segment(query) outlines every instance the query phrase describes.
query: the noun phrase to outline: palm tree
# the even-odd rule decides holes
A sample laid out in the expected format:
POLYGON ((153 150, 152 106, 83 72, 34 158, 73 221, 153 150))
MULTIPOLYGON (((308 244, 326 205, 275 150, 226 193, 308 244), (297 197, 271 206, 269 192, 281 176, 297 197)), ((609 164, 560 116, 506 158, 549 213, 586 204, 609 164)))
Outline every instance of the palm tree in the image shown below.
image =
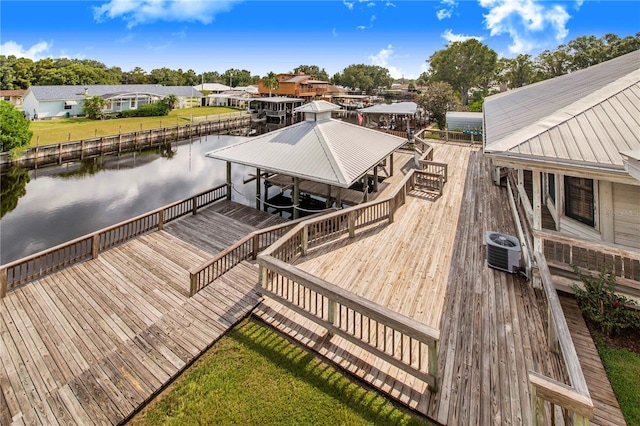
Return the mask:
POLYGON ((174 94, 169 94, 164 98, 164 102, 169 106, 170 110, 171 110, 175 109, 178 103, 178 99, 176 95, 174 94))
POLYGON ((279 87, 279 83, 276 74, 273 72, 269 72, 263 79, 263 83, 264 87, 269 89, 269 97, 271 97, 271 94, 272 90, 276 89, 279 87))

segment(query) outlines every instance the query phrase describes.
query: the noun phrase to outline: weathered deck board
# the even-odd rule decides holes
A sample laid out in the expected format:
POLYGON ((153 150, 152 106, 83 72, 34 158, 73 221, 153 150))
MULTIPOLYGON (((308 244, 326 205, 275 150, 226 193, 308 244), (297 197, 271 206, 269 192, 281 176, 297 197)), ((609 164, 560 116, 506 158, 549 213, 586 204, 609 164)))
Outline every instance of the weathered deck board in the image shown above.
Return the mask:
POLYGON ((595 345, 575 299, 567 296, 560 298, 562 306, 583 371, 594 405, 594 418, 591 424, 602 425, 625 425, 625 421, 622 415, 619 405, 600 359, 595 345))
POLYGON ((266 300, 255 310, 264 320, 309 346, 344 368, 406 404, 443 424, 531 424, 531 418, 527 372, 528 368, 558 378, 557 366, 562 365, 546 347, 542 317, 539 305, 541 294, 521 277, 492 269, 487 267, 484 234, 489 230, 514 235, 516 231, 503 189, 492 184, 489 166, 477 149, 454 144, 436 145, 434 161, 449 163, 449 178, 442 197, 434 201, 414 192, 397 212, 392 225, 375 227, 353 239, 330 243, 310 252, 297 266, 368 299, 441 330, 439 356, 440 390, 433 394, 421 381, 414 379, 335 336, 327 340, 324 329, 290 312, 274 301, 266 300))
POLYGON ((145 235, 101 254, 99 258, 75 265, 10 292, 0 303, 0 424, 119 424, 231 327, 247 315, 260 300, 254 290, 258 269, 253 265, 243 263, 192 298, 188 298, 189 279, 188 270, 209 258, 214 247, 225 247, 261 226, 268 226, 281 222, 281 218, 228 202, 223 202, 213 208, 168 225, 166 230, 145 235), (205 237, 200 248, 176 235, 192 235, 184 230, 197 229, 205 237), (233 215, 240 217, 243 222, 232 219, 233 215))

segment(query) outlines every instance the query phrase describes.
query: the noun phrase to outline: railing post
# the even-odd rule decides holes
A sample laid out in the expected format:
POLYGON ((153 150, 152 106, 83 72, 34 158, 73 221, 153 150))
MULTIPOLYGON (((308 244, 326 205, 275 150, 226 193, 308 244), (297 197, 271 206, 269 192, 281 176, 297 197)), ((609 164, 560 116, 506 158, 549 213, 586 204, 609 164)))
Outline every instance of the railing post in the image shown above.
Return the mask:
POLYGON ((161 209, 158 213, 158 230, 163 230, 164 220, 164 209, 161 209))
POLYGON ((95 233, 92 237, 92 258, 95 259, 98 257, 99 253, 99 239, 100 235, 99 233, 95 233))
POLYGON ((8 270, 7 268, 4 268, 0 269, 0 299, 4 298, 6 296, 8 285, 8 270))
POLYGON ((194 296, 197 293, 198 289, 198 275, 190 272, 190 297, 194 296))
MULTIPOLYGON (((331 325, 335 325, 336 301, 334 300, 329 299, 328 302, 328 316, 327 320, 331 325)), ((330 331, 326 334, 330 337, 334 334, 330 331)))
POLYGON ((195 197, 192 197, 192 214, 195 215, 197 214, 197 196, 193 196, 195 197))
POLYGON ((551 309, 548 306, 547 310, 548 330, 548 345, 552 352, 556 353, 556 354, 560 352, 559 340, 558 337, 555 325, 553 318, 551 309))
POLYGON ((348 214, 348 225, 349 237, 354 239, 355 235, 355 224, 356 220, 355 215, 355 211, 350 211, 348 214))
POLYGON ((438 390, 438 343, 436 340, 433 344, 428 346, 428 370, 429 374, 433 376, 435 385, 433 390, 434 392, 438 390))
POLYGON ((252 250, 251 254, 252 260, 255 260, 259 251, 259 234, 255 234, 252 238, 252 250))
POLYGON ((306 257, 308 249, 309 229, 307 224, 303 228, 302 232, 301 245, 301 255, 306 257))
POLYGON ((389 199, 388 204, 389 213, 388 214, 389 218, 389 222, 387 223, 391 224, 394 222, 395 204, 395 197, 389 199))
POLYGON ((533 424, 537 426, 544 426, 544 400, 538 397, 537 394, 536 386, 530 383, 531 406, 532 414, 533 424))

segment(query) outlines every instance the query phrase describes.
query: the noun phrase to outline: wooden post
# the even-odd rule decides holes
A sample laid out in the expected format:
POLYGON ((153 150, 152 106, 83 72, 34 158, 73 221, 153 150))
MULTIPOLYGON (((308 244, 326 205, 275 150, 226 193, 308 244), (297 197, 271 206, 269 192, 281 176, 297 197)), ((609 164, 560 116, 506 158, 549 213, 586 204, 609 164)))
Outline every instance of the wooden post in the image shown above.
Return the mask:
POLYGON ((438 385, 437 387, 438 377, 438 343, 434 342, 433 344, 428 346, 428 370, 429 374, 433 376, 435 384, 433 391, 437 391, 438 385))
POLYGON ((366 172, 364 176, 363 175, 363 180, 364 198, 364 202, 367 202, 368 200, 368 175, 366 172))
POLYGON ((194 296, 197 293, 198 289, 198 278, 197 274, 190 273, 190 297, 194 296))
POLYGON ((332 187, 329 183, 327 186, 328 188, 326 201, 325 206, 326 208, 330 208, 331 206, 331 199, 332 187))
POLYGON ((348 225, 349 237, 354 239, 355 235, 355 221, 356 223, 355 211, 350 211, 348 214, 348 225))
POLYGON ((261 169, 257 167, 256 172, 256 210, 260 210, 261 187, 261 169))
POLYGON ((0 299, 4 298, 6 295, 8 287, 8 272, 7 268, 2 268, 0 271, 0 299))
POLYGON ((58 144, 58 163, 59 165, 62 164, 62 143, 58 144))
POLYGON ((390 155, 390 163, 389 176, 393 176, 394 170, 394 155, 392 152, 390 155))
POLYGON ((374 168, 373 179, 374 179, 373 190, 374 192, 378 192, 378 166, 377 164, 374 168))
POLYGON ((258 234, 254 234, 252 238, 252 249, 251 256, 252 260, 256 260, 259 250, 259 236, 258 234))
POLYGON ((92 250, 91 248, 92 255, 92 259, 96 259, 98 257, 99 253, 99 248, 100 234, 96 233, 92 235, 92 250))
POLYGON ((302 257, 307 255, 308 248, 308 244, 309 234, 308 236, 309 230, 308 225, 305 225, 303 228, 301 246, 301 253, 302 257))
POLYGON ((164 220, 164 209, 161 209, 158 213, 158 230, 163 230, 164 220))
POLYGON ((294 220, 299 218, 299 211, 297 207, 299 207, 300 189, 300 178, 298 177, 294 177, 293 199, 292 200, 294 206, 293 209, 293 218, 294 220))
POLYGON ((537 396, 536 388, 534 385, 530 384, 531 405, 533 424, 537 426, 544 426, 544 401, 537 396))
POLYGON ((394 220, 395 206, 395 197, 391 197, 388 203, 388 212, 389 224, 392 224, 394 220))
POLYGON ((552 352, 559 354, 560 352, 560 346, 558 337, 555 325, 552 314, 552 310, 548 307, 547 309, 548 331, 548 345, 552 352))
MULTIPOLYGON (((329 299, 328 302, 328 322, 332 324, 333 325, 335 325, 336 303, 336 301, 334 300, 329 299)), ((334 334, 333 333, 329 331, 327 334, 329 338, 330 337, 334 334)))
POLYGON ((197 196, 193 196, 195 197, 192 197, 192 214, 195 215, 197 214, 197 196))
POLYGON ((230 202, 231 198, 232 194, 231 195, 232 187, 232 179, 231 166, 231 162, 227 161, 226 164, 226 175, 227 191, 227 195, 226 197, 230 202))
POLYGON ((342 204, 341 193, 341 189, 342 188, 338 187, 338 192, 336 196, 336 206, 339 210, 340 209, 342 204))
MULTIPOLYGON (((536 170, 532 170, 533 186, 533 198, 532 202, 533 208, 533 228, 536 232, 542 230, 542 215, 541 192, 541 182, 540 171, 536 170)), ((534 251, 542 253, 541 241, 540 237, 534 235, 534 251)))

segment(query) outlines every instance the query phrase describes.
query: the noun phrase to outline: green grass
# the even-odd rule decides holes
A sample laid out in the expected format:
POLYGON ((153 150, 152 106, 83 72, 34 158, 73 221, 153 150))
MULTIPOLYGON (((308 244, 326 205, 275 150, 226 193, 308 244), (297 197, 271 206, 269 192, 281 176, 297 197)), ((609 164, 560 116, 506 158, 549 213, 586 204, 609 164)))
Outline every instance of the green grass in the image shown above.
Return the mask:
POLYGON ((30 129, 34 132, 29 146, 51 144, 117 134, 170 126, 188 123, 191 117, 202 117, 230 113, 237 113, 238 109, 223 107, 197 107, 193 108, 176 109, 170 112, 168 116, 160 117, 138 117, 118 119, 98 120, 92 120, 85 118, 64 118, 31 122, 30 129))
POLYGON ((610 348, 601 343, 598 346, 598 351, 612 386, 621 408, 623 414, 628 425, 640 425, 640 355, 625 349, 616 349, 610 348))
POLYGON ((374 391, 363 387, 321 360, 313 354, 286 340, 262 323, 251 320, 239 325, 219 341, 154 401, 131 420, 132 425, 193 425, 198 424, 283 425, 429 425, 427 421, 415 416, 374 391))

